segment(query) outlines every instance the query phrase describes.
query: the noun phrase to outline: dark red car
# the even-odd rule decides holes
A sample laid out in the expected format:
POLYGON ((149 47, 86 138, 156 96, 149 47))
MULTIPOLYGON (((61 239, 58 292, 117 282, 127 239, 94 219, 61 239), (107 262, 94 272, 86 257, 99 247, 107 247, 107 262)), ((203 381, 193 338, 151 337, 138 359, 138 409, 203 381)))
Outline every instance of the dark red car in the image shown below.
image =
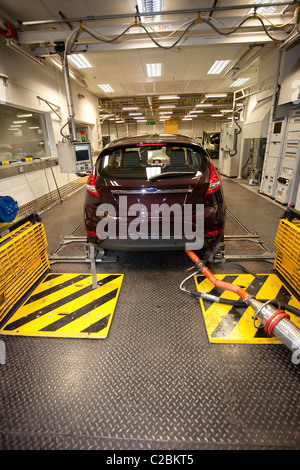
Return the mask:
POLYGON ((116 140, 106 146, 100 154, 87 183, 84 216, 88 242, 99 245, 105 249, 125 251, 200 249, 202 246, 187 246, 193 238, 202 241, 203 247, 211 250, 223 239, 226 211, 220 178, 208 155, 197 141, 187 136, 158 134, 129 137, 116 140))

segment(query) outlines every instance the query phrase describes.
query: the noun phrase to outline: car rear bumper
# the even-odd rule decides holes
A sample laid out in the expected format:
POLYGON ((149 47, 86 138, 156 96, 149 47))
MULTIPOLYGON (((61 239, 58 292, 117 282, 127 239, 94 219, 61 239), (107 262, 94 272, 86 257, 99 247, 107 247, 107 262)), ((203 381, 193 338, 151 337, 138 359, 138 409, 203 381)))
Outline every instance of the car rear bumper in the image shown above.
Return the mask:
POLYGON ((185 238, 178 239, 170 236, 168 239, 158 238, 139 238, 135 240, 131 238, 122 239, 120 238, 107 238, 104 240, 99 239, 96 234, 91 235, 92 232, 87 231, 87 242, 99 245, 103 249, 118 251, 180 251, 188 249, 197 250, 204 248, 212 249, 223 240, 223 229, 218 234, 214 235, 207 233, 204 234, 204 239, 196 241, 194 240, 189 240, 185 238))
POLYGON ((171 251, 184 250, 186 245, 184 240, 176 240, 171 238, 166 240, 162 239, 141 239, 133 240, 129 238, 127 239, 107 239, 100 242, 100 246, 104 249, 119 251, 171 251))

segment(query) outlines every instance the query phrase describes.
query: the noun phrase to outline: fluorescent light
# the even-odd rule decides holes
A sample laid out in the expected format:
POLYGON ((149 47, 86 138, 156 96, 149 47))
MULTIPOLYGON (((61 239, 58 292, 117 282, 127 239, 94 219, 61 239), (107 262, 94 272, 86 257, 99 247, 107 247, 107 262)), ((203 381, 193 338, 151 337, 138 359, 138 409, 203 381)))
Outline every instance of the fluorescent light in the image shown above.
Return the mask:
POLYGON ((207 73, 208 74, 220 74, 227 66, 231 61, 232 60, 216 60, 210 68, 207 73))
POLYGON ((142 116, 137 116, 139 117, 135 116, 137 117, 133 117, 133 119, 137 119, 135 120, 141 119, 144 117, 142 116))
POLYGON ((177 107, 173 104, 168 104, 170 105, 161 105, 160 104, 159 109, 164 109, 173 108, 177 107))
POLYGON ((211 114, 212 117, 223 117, 223 114, 211 114))
MULTIPOLYGON (((259 14, 265 15, 272 14, 277 10, 278 6, 273 5, 275 6, 271 6, 261 7, 257 8, 256 12, 259 14)), ((265 3, 269 5, 271 3, 278 3, 278 2, 282 3, 285 1, 283 0, 255 0, 255 4, 263 4, 265 3)), ((256 9, 252 8, 248 11, 247 15, 253 14, 256 11, 254 10, 256 9)))
POLYGON ((68 55, 68 61, 69 61, 77 68, 91 68, 92 66, 88 60, 81 54, 74 54, 72 55, 68 55))
POLYGON ((123 107, 122 110, 137 110, 140 108, 138 107, 123 107))
POLYGON ((108 84, 98 84, 98 87, 102 89, 102 91, 106 92, 104 93, 110 92, 114 92, 114 89, 108 84))
POLYGON ((161 76, 162 64, 160 63, 155 63, 151 64, 146 64, 147 73, 148 77, 157 77, 161 76))
POLYGON ((222 113, 234 112, 233 111, 233 109, 224 109, 219 111, 222 113))
POLYGON ((168 95, 162 95, 164 96, 159 96, 158 99, 163 100, 175 99, 179 99, 180 97, 176 95, 172 95, 166 96, 168 95))
POLYGON ((210 103, 199 103, 201 104, 196 104, 196 107, 210 107, 214 105, 210 103))
POLYGON ((192 118, 182 118, 182 121, 192 121, 192 118))
POLYGON ((18 128, 23 126, 21 124, 17 125, 18 124, 14 124, 9 127, 14 128, 18 128))
POLYGON ((147 120, 145 119, 141 119, 143 120, 137 120, 136 122, 140 123, 141 122, 147 122, 147 120))
POLYGON ((28 128, 32 130, 35 129, 39 129, 39 127, 37 126, 35 127, 30 127, 28 128))
POLYGON ((167 114, 171 114, 174 112, 172 111, 160 111, 159 113, 160 115, 167 114))
POLYGON ((20 114, 16 116, 19 118, 30 117, 33 115, 31 114, 20 114))
POLYGON ((25 120, 21 121, 13 121, 14 124, 22 124, 28 122, 25 120))
POLYGON ((238 79, 229 86, 231 87, 237 87, 242 85, 250 79, 251 78, 240 78, 238 79))
POLYGON ((204 96, 208 98, 213 97, 227 97, 227 93, 216 93, 214 94, 207 94, 204 96))
POLYGON ((190 114, 197 114, 202 113, 205 111, 201 110, 193 110, 188 113, 190 114))
MULTIPOLYGON (((136 0, 136 6, 137 6, 140 13, 145 13, 153 11, 162 11, 163 9, 163 0, 136 0)), ((152 15, 150 16, 144 16, 141 18, 142 22, 157 22, 162 21, 162 15, 152 15)))
POLYGON ((132 116, 142 116, 143 113, 130 113, 127 115, 132 116))

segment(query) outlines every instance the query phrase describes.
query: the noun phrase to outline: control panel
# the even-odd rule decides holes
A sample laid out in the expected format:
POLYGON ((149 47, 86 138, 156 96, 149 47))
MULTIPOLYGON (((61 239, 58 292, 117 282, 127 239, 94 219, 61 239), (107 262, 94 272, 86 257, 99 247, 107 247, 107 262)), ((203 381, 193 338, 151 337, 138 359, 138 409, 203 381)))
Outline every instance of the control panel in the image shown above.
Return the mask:
POLYGON ((299 183, 300 169, 300 109, 291 110, 287 127, 286 134, 280 168, 276 180, 275 199, 279 202, 293 206, 296 201, 299 183))
POLYGON ((274 197, 277 181, 278 176, 280 168, 281 158, 283 150, 287 118, 283 119, 272 121, 272 128, 270 136, 267 145, 265 159, 263 167, 263 172, 262 174, 260 191, 265 194, 273 198, 274 197))
POLYGON ((58 152, 58 156, 60 167, 60 171, 63 173, 79 173, 84 172, 88 173, 92 171, 93 165, 91 146, 90 142, 59 142, 57 148, 58 152))

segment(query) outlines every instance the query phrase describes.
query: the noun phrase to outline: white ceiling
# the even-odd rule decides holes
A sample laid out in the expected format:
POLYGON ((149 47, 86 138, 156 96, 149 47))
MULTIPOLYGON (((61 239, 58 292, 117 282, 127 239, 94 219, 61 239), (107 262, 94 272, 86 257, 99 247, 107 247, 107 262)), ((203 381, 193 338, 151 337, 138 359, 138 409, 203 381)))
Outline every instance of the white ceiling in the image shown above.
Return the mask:
MULTIPOLYGON (((97 40, 85 31, 80 32, 74 52, 84 52, 86 58, 90 61, 92 68, 76 70, 83 77, 89 91, 99 97, 103 105, 112 112, 120 113, 123 104, 138 102, 149 111, 149 102, 153 104, 155 113, 158 107, 157 95, 176 94, 180 95, 180 101, 176 102, 178 113, 182 115, 194 107, 195 103, 203 101, 205 92, 227 92, 230 98, 213 101, 222 106, 230 103, 233 89, 230 85, 237 77, 249 77, 247 85, 255 84, 258 80, 260 63, 268 52, 274 49, 275 45, 264 31, 260 22, 252 19, 244 23, 234 34, 221 35, 205 22, 196 24, 187 32, 176 46, 166 49, 159 47, 139 28, 132 28, 114 44, 97 40), (231 59, 229 66, 220 75, 206 75, 214 60, 231 59), (162 63, 162 77, 147 78, 146 63, 162 63), (114 93, 103 93, 97 84, 108 84, 114 89, 114 93)), ((136 12, 134 0, 25 0, 0 0, 0 23, 10 22, 18 31, 18 40, 22 47, 29 48, 38 56, 60 60, 55 48, 57 42, 64 41, 80 25, 88 27, 110 39, 116 37, 134 22, 136 12), (29 26, 25 22, 43 22, 29 26), (71 21, 67 24, 63 21, 62 16, 71 21), (86 17, 103 17, 90 19, 86 17)), ((161 25, 168 30, 159 34, 151 32, 152 36, 164 47, 172 46, 189 23, 197 18, 199 10, 204 18, 221 31, 226 32, 246 18, 253 0, 164 0, 164 11, 174 13, 164 15, 159 23, 151 25, 161 25), (214 6, 219 10, 212 12, 204 11, 214 6), (243 9, 225 9, 242 5, 243 9), (170 37, 167 36, 179 27, 178 31, 170 37)), ((284 2, 275 13, 267 17, 275 24, 283 24, 293 18, 295 5, 291 7, 284 2)), ((270 30, 273 36, 282 38, 293 28, 290 23, 284 30, 275 27, 270 30)), ((271 25, 265 18, 265 23, 269 29, 271 25)))

